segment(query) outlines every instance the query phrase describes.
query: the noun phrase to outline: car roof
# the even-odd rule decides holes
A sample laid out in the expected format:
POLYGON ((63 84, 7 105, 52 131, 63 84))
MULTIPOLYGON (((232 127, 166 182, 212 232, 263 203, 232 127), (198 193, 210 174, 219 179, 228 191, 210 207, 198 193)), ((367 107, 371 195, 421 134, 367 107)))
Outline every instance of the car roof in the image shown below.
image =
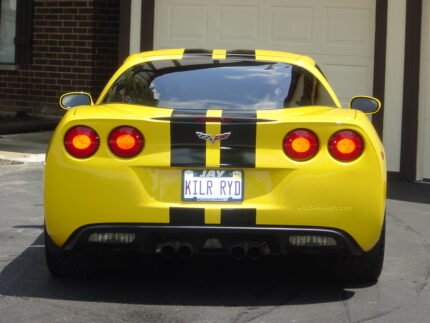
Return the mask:
POLYGON ((215 63, 218 61, 224 62, 225 61, 243 60, 269 62, 277 62, 290 64, 304 68, 313 74, 323 83, 338 107, 341 107, 339 100, 321 70, 316 63, 311 57, 304 55, 281 51, 254 49, 250 50, 244 49, 233 50, 219 49, 192 49, 179 48, 175 49, 164 49, 148 51, 133 54, 127 57, 124 62, 114 74, 109 81, 101 93, 96 104, 100 103, 113 83, 123 72, 136 65, 145 63, 149 63, 157 61, 171 61, 172 66, 183 66, 185 62, 180 63, 181 60, 187 60, 187 64, 194 64, 193 60, 198 61, 207 60, 215 63))
POLYGON ((144 62, 160 60, 179 60, 189 58, 198 58, 209 57, 214 60, 239 59, 266 61, 276 61, 289 63, 307 68, 317 66, 314 60, 308 56, 288 52, 267 50, 244 50, 240 49, 236 50, 214 49, 213 50, 201 49, 189 49, 181 48, 179 49, 165 49, 143 52, 130 55, 124 62, 124 65, 129 66, 144 62))

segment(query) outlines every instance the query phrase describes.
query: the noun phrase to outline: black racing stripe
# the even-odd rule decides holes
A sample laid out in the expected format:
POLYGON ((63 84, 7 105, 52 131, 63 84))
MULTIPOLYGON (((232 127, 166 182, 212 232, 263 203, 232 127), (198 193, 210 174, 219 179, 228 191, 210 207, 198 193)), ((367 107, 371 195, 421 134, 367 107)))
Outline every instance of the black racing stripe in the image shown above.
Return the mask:
POLYGON ((212 55, 213 51, 204 49, 185 49, 183 54, 183 58, 195 57, 202 56, 208 56, 212 57, 212 55))
POLYGON ((221 125, 221 133, 231 132, 230 136, 225 140, 221 141, 221 156, 220 161, 221 167, 234 167, 255 168, 256 143, 257 115, 256 111, 235 113, 235 112, 224 111, 222 117, 227 119, 230 118, 234 121, 230 122, 223 122, 221 125))
POLYGON ((170 219, 170 225, 186 226, 199 225, 205 225, 205 212, 204 208, 183 208, 171 207, 169 211, 170 219))
POLYGON ((256 226, 256 209, 221 209, 221 225, 230 226, 256 226))
POLYGON ((196 132, 205 132, 205 123, 195 122, 195 118, 201 118, 206 116, 206 110, 186 111, 179 111, 175 110, 171 116, 170 128, 171 146, 171 160, 170 162, 171 166, 181 166, 204 167, 206 164, 206 142, 203 140, 198 138, 196 132))
POLYGON ((256 57, 255 50, 228 50, 226 53, 226 58, 241 58, 254 59, 255 61, 256 57))

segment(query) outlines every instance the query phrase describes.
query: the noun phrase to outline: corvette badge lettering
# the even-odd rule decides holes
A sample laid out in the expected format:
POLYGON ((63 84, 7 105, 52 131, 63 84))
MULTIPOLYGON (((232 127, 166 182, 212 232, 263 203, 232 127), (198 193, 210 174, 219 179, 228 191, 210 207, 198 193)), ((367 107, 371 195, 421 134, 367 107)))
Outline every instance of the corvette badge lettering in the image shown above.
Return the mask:
POLYGON ((214 136, 213 136, 210 134, 205 133, 201 132, 196 132, 196 134, 200 139, 211 142, 213 144, 217 141, 219 141, 227 139, 231 134, 231 132, 227 132, 222 134, 218 134, 214 136))

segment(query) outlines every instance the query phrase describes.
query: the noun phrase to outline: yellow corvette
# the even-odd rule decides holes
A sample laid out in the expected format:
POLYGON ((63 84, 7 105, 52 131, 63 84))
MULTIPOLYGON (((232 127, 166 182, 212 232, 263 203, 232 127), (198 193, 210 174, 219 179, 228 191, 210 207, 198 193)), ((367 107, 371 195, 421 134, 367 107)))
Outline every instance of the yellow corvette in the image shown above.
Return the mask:
POLYGON ((341 260, 338 264, 345 277, 362 281, 376 281, 381 273, 384 255, 386 172, 384 149, 367 115, 377 112, 382 104, 373 97, 353 97, 349 107, 343 108, 325 77, 311 58, 286 52, 264 51, 192 50, 176 49, 154 51, 131 55, 111 78, 95 103, 89 94, 76 92, 63 95, 60 99, 61 107, 68 110, 55 131, 46 157, 45 190, 45 232, 47 265, 54 275, 71 274, 81 263, 78 256, 85 251, 96 249, 134 250, 146 254, 157 254, 167 257, 183 257, 215 251, 229 253, 236 259, 295 253, 338 253, 341 260))

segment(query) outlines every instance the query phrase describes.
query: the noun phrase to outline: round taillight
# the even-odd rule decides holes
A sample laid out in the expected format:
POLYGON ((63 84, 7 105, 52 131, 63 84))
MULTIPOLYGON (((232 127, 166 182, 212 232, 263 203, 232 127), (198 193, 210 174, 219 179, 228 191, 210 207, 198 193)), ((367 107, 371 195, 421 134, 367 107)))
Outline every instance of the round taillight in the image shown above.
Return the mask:
POLYGON ((354 131, 350 130, 343 130, 337 132, 330 137, 328 147, 330 154, 336 159, 340 161, 352 161, 358 158, 362 153, 364 149, 364 143, 362 138, 359 134, 354 131))
POLYGON ((96 131, 89 127, 85 126, 77 126, 68 130, 65 136, 64 140, 64 144, 66 149, 68 153, 75 157, 80 158, 87 158, 93 155, 98 149, 100 140, 98 135, 96 131))
POLYGON ((109 136, 108 143, 111 150, 116 156, 124 158, 131 158, 135 156, 140 153, 143 148, 144 144, 144 138, 141 132, 134 127, 126 126, 122 126, 113 130, 109 136))
POLYGON ((291 131, 284 137, 283 144, 283 148, 286 155, 291 158, 295 160, 301 161, 305 161, 310 159, 314 157, 318 151, 319 147, 318 137, 312 131, 305 129, 297 129, 291 131))

